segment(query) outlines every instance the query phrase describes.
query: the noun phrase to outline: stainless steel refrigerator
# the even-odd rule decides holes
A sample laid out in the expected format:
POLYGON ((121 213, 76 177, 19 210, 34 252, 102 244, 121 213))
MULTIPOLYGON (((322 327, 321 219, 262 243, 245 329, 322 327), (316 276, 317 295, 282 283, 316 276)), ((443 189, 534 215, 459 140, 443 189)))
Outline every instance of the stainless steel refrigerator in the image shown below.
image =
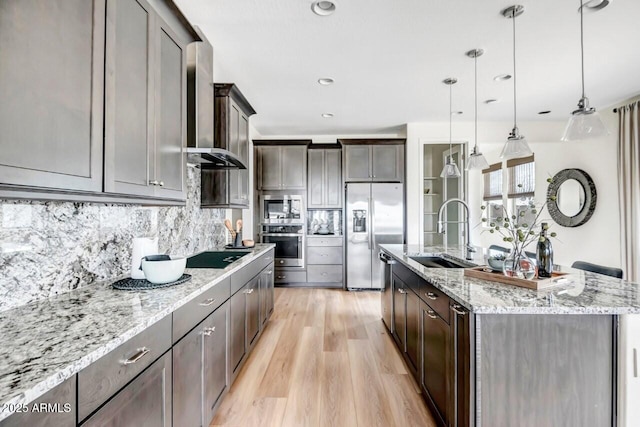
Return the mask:
POLYGON ((378 244, 402 244, 404 240, 404 193, 403 184, 395 183, 349 183, 346 187, 346 228, 346 289, 381 289, 381 281, 380 262, 378 258, 378 244))

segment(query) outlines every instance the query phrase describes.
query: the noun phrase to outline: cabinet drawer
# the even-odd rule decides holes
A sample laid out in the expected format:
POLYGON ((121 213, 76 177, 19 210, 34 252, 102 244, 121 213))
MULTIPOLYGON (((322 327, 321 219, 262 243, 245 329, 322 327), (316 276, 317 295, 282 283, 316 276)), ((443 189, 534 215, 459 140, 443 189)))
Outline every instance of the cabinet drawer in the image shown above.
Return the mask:
POLYGON ((230 297, 230 277, 225 279, 178 309, 173 314, 173 342, 176 342, 223 303, 230 297))
POLYGON ((343 269, 342 265, 309 265, 307 269, 307 275, 309 283, 325 282, 335 283, 342 282, 343 278, 343 269))
POLYGON ((427 303, 445 322, 449 323, 449 311, 450 301, 448 296, 427 282, 424 282, 420 287, 420 291, 419 295, 421 299, 427 303))
POLYGON ((285 271, 276 269, 275 278, 274 277, 275 283, 303 283, 307 282, 307 272, 303 271, 285 271))
POLYGON ((231 276, 231 295, 235 294, 240 289, 248 282, 256 276, 267 266, 273 262, 274 258, 274 250, 269 250, 267 253, 252 261, 231 276))
POLYGON ((79 419, 82 420, 90 414, 171 347, 171 316, 167 316, 154 324, 79 372, 78 377, 78 411, 79 419))
POLYGON ((309 247, 307 250, 307 260, 308 264, 343 264, 343 247, 330 246, 332 247, 309 247))
POLYGON ((313 237, 309 236, 307 239, 307 247, 328 246, 343 246, 343 237, 313 237))

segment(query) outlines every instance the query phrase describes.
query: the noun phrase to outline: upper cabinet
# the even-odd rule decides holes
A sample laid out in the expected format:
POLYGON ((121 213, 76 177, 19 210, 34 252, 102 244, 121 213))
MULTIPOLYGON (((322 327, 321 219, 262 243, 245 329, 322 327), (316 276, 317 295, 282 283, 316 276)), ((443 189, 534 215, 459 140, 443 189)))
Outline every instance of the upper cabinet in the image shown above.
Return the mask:
POLYGON ((0 95, 0 184, 78 191, 102 191, 103 139, 103 85, 105 26, 105 0, 64 0, 52 7, 48 2, 0 1, 0 95))
POLYGON ((105 100, 105 192, 152 197, 184 200, 186 196, 185 183, 186 97, 186 43, 151 5, 143 0, 110 0, 107 6, 105 100))
MULTIPOLYGON (((214 147, 225 149, 236 155, 245 165, 249 166, 249 136, 250 116, 257 114, 235 84, 223 84, 215 83, 214 147)), ((206 170, 202 171, 202 206, 213 207, 249 208, 250 169, 216 170, 206 170)))
POLYGON ((275 145, 282 141, 253 141, 258 146, 256 151, 258 164, 258 190, 306 190, 307 176, 307 146, 311 141, 287 141, 287 145, 275 145))
POLYGON ((342 208, 342 152, 339 145, 333 148, 308 149, 308 172, 307 195, 307 206, 312 209, 317 208, 342 208))
POLYGON ((186 45, 199 37, 171 0, 68 0, 49 7, 43 2, 0 2, 0 53, 13 61, 0 61, 0 92, 14 101, 0 105, 0 181, 2 196, 89 201, 139 201, 145 203, 178 203, 185 200, 186 80, 186 45))
POLYGON ((344 167, 345 175, 345 182, 404 182, 404 139, 364 140, 356 140, 342 139, 338 141, 345 145, 344 151, 345 155, 344 167))

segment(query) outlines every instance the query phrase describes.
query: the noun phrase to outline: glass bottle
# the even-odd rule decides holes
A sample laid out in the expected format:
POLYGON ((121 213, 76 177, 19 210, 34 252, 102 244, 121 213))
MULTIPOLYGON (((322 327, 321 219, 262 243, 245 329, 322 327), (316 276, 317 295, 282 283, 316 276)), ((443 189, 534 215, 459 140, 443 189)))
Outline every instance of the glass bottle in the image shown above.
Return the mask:
POLYGON ((547 231, 549 227, 547 223, 542 223, 541 227, 542 227, 538 243, 537 245, 536 256, 538 264, 538 278, 551 278, 553 271, 553 250, 547 231))

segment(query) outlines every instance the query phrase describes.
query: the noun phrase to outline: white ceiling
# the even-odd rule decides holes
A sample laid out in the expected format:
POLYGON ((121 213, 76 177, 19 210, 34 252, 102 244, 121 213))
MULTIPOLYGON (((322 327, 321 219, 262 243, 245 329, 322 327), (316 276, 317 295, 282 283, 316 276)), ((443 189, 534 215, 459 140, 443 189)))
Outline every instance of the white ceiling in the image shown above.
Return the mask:
MULTIPOLYGON (((311 0, 175 0, 192 24, 199 25, 214 46, 214 81, 236 83, 258 113, 251 122, 264 135, 345 134, 388 133, 409 122, 448 121, 448 89, 441 80, 454 75, 460 82, 453 87, 453 109, 465 112, 455 120, 473 120, 473 62, 464 52, 480 47, 486 51, 478 60, 479 121, 503 120, 512 118, 512 81, 494 82, 493 76, 512 72, 512 21, 501 16, 500 10, 513 4, 507 0, 335 0, 337 8, 333 16, 321 17, 311 13, 311 0), (316 80, 322 77, 332 77, 336 83, 331 86, 320 86, 316 80), (498 104, 485 105, 482 101, 491 98, 500 99, 498 104), (323 112, 335 113, 334 119, 321 118, 323 112)), ((524 0, 525 13, 517 18, 518 118, 524 120, 564 120, 580 98, 579 0, 524 0), (550 115, 538 116, 540 110, 553 110, 550 115)), ((601 109, 640 93, 640 0, 613 0, 609 6, 598 12, 585 13, 585 44, 586 92, 593 106, 601 109)))

